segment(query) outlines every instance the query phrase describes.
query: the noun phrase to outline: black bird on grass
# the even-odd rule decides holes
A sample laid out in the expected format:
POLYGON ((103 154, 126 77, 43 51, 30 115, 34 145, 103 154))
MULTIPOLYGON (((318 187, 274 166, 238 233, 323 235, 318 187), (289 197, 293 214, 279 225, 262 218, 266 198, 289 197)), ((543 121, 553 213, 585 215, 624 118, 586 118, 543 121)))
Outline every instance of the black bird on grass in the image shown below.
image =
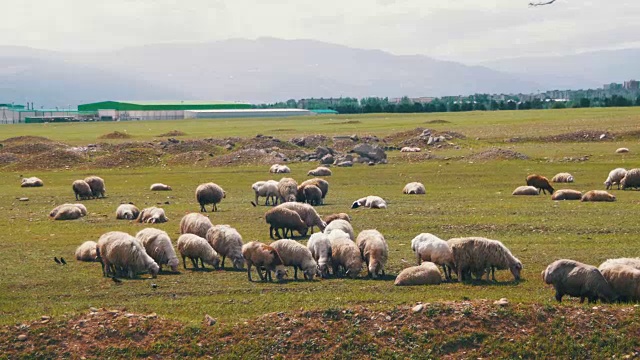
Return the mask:
POLYGON ((67 264, 63 257, 62 258, 61 256, 60 261, 62 264, 62 265, 66 265, 67 264))
POLYGON ((57 257, 54 257, 54 261, 58 264, 61 264, 60 259, 59 261, 57 257))

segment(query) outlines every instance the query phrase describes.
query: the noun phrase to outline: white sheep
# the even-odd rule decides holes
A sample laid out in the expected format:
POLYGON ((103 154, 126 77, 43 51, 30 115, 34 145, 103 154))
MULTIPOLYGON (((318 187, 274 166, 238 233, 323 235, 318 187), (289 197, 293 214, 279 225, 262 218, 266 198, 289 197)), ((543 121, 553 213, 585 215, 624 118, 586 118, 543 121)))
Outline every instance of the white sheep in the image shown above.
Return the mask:
POLYGON ((172 190, 171 186, 161 183, 155 183, 150 186, 150 190, 153 191, 170 191, 172 190))
POLYGON ((89 185, 91 189, 92 195, 95 198, 101 197, 104 198, 105 196, 106 189, 105 187, 105 183, 103 179, 97 176, 89 176, 84 179, 85 182, 89 185))
POLYGON ((332 175, 332 171, 328 168, 326 167, 320 166, 315 169, 308 171, 307 175, 310 176, 330 176, 332 175))
POLYGON ((91 188, 87 182, 83 180, 75 180, 72 184, 72 188, 74 192, 76 200, 81 200, 90 199, 93 195, 91 188))
POLYGON ((352 278, 356 278, 362 270, 363 262, 361 252, 355 243, 349 238, 348 234, 343 231, 336 229, 331 232, 328 236, 330 241, 332 254, 331 259, 332 271, 334 276, 348 276, 352 278))
POLYGON ((313 278, 317 272, 318 268, 317 262, 314 259, 309 249, 303 245, 294 240, 286 239, 281 239, 270 244, 271 247, 275 249, 281 258, 284 266, 294 266, 294 279, 297 279, 297 272, 298 268, 302 271, 306 280, 313 280, 313 278))
POLYGON ((629 153, 630 150, 627 148, 623 147, 621 148, 617 148, 615 152, 619 154, 625 153, 629 153))
POLYGON ((289 167, 285 165, 275 164, 273 165, 272 165, 269 172, 272 173, 291 173, 291 171, 289 167))
POLYGON ((629 188, 640 188, 640 168, 636 168, 629 170, 622 180, 620 182, 620 186, 622 190, 625 190, 629 188))
POLYGON ((321 232, 326 228, 326 224, 319 215, 315 209, 311 205, 307 204, 292 202, 289 202, 278 205, 276 208, 285 208, 297 212, 308 227, 310 227, 313 234, 313 227, 317 225, 321 232))
POLYGON ((556 290, 555 297, 558 302, 561 302, 564 295, 568 295, 574 297, 580 297, 580 302, 583 303, 585 298, 589 298, 589 302, 594 302, 599 298, 610 302, 615 300, 617 296, 607 281, 596 267, 578 262, 573 260, 562 259, 552 262, 542 273, 542 279, 547 284, 552 284, 556 290))
POLYGON ((555 183, 570 183, 574 182, 574 177, 569 173, 564 172, 556 174, 551 181, 555 183))
POLYGON ((623 168, 617 168, 612 170, 611 170, 607 178, 604 183, 605 187, 606 185, 606 190, 608 190, 615 184, 617 184, 618 188, 619 191, 620 189, 620 183, 622 179, 626 176, 627 172, 627 170, 623 168))
POLYGON ((323 201, 322 197, 322 193, 321 189, 314 185, 307 185, 303 190, 305 198, 305 202, 313 206, 315 206, 322 205, 323 201))
POLYGON ((631 266, 619 264, 615 265, 610 265, 603 267, 602 265, 599 269, 602 274, 618 297, 618 300, 623 301, 631 301, 635 302, 640 301, 640 270, 631 266))
POLYGON ((447 242, 430 233, 421 233, 414 238, 411 242, 412 251, 416 254, 417 264, 419 265, 423 262, 432 262, 438 265, 442 266, 445 277, 447 280, 451 280, 451 272, 455 267, 452 250, 447 242))
POLYGON ((552 200, 581 200, 581 199, 583 195, 580 191, 569 189, 562 189, 554 192, 552 196, 552 200))
POLYGON ((207 183, 199 185, 196 189, 195 195, 197 201, 201 207, 200 212, 206 212, 205 205, 209 204, 213 204, 212 210, 213 212, 217 211, 217 204, 221 202, 223 198, 226 198, 226 192, 218 185, 214 183, 207 183))
POLYGON ((96 248, 97 244, 95 241, 85 241, 76 249, 75 253, 75 257, 78 261, 93 262, 98 261, 97 256, 97 252, 96 248))
POLYGON ((336 219, 327 225, 325 229, 324 228, 324 233, 328 235, 333 231, 337 230, 341 230, 348 234, 349 238, 355 242, 355 234, 354 230, 352 226, 348 221, 340 219, 336 219))
POLYGON ((378 196, 368 196, 359 199, 353 202, 351 208, 355 208, 362 207, 374 209, 387 209, 387 204, 385 200, 378 196))
POLYGON ((208 217, 203 215, 199 213, 189 213, 182 218, 180 222, 180 234, 184 234, 189 233, 197 235, 203 238, 206 238, 207 232, 213 225, 208 217))
POLYGON ((209 243, 222 259, 222 268, 224 269, 226 256, 230 258, 235 269, 240 270, 244 270, 244 259, 242 255, 242 250, 243 242, 240 233, 234 228, 228 225, 214 225, 207 231, 206 238, 209 243))
POLYGON ((417 147, 402 147, 400 151, 403 152, 421 152, 421 148, 417 147))
POLYGON ((448 243, 451 248, 459 281, 465 280, 463 274, 469 272, 482 275, 486 270, 487 274, 488 281, 491 272, 493 281, 495 281, 495 269, 509 269, 517 282, 520 278, 520 273, 523 267, 521 261, 514 257, 511 253, 500 241, 487 239, 480 237, 470 237, 466 238, 456 238, 448 240, 448 243))
POLYGON ((276 205, 279 195, 278 186, 278 182, 274 180, 269 180, 267 181, 259 181, 253 184, 252 188, 255 194, 255 204, 258 204, 259 197, 266 197, 265 205, 269 205, 270 200, 272 205, 276 205))
POLYGON ((115 270, 118 270, 122 276, 134 277, 139 273, 147 271, 155 278, 159 271, 159 266, 146 252, 139 240, 124 232, 113 231, 102 235, 99 239, 97 244, 97 254, 100 258, 103 265, 103 273, 107 276, 111 275, 116 277, 115 270))
POLYGON ((125 220, 132 220, 137 219, 140 213, 140 211, 135 205, 131 204, 120 204, 116 210, 116 219, 125 220))
POLYGON ((382 234, 378 231, 374 229, 360 231, 356 239, 356 244, 358 247, 367 266, 368 274, 371 278, 376 279, 380 274, 384 276, 385 274, 384 267, 386 264, 389 254, 388 245, 382 234))
POLYGON ((73 220, 81 218, 83 213, 81 209, 73 204, 68 205, 64 205, 57 207, 49 213, 56 213, 53 217, 54 220, 73 220))
POLYGON ((156 207, 150 207, 142 210, 139 214, 137 221, 139 223, 163 223, 169 221, 169 218, 167 218, 164 209, 156 207))
POLYGON ((616 265, 624 265, 633 267, 639 270, 640 270, 640 258, 618 258, 614 259, 609 259, 602 263, 599 268, 616 265))
POLYGON ((136 234, 136 238, 142 243, 147 253, 159 266, 162 271, 162 265, 166 264, 171 267, 172 272, 176 272, 179 264, 179 261, 171 242, 169 235, 164 231, 153 228, 147 228, 140 231, 136 234))
POLYGON ((256 241, 253 241, 243 245, 242 250, 242 254, 247 264, 248 281, 252 281, 251 276, 251 267, 255 266, 259 276, 262 281, 272 281, 271 272, 274 271, 278 281, 282 281, 286 275, 286 271, 281 258, 277 251, 273 247, 256 241), (266 276, 263 276, 261 269, 266 271, 266 276))
POLYGON ((270 226, 269 233, 271 239, 275 239, 274 234, 275 229, 275 234, 278 239, 286 237, 289 232, 292 238, 294 230, 299 232, 301 236, 306 236, 308 231, 308 227, 297 212, 281 206, 274 207, 265 213, 265 220, 270 226), (279 233, 280 228, 283 230, 283 236, 281 237, 279 233))
POLYGON ((319 276, 326 279, 329 275, 329 267, 331 264, 331 254, 332 256, 331 244, 328 235, 324 233, 316 233, 312 234, 307 243, 307 246, 318 265, 319 276))
POLYGON ((518 186, 512 193, 512 195, 538 195, 540 194, 539 189, 533 186, 518 186))
POLYGON ((56 217, 57 213, 64 207, 70 206, 74 206, 78 208, 80 210, 81 216, 86 216, 87 214, 87 209, 84 205, 79 203, 73 204, 69 203, 65 203, 54 208, 49 214, 49 216, 53 218, 56 217))
POLYGON ((278 182, 279 201, 280 203, 291 202, 296 202, 298 184, 294 179, 290 178, 283 178, 278 182))
POLYGON ((203 270, 205 267, 205 263, 211 265, 216 269, 218 269, 220 260, 218 255, 208 242, 203 238, 194 234, 182 234, 178 239, 177 246, 183 260, 183 266, 186 270, 186 257, 189 257, 195 269, 199 269, 198 260, 200 260, 203 270))
POLYGON ((394 286, 430 285, 439 285, 442 281, 442 277, 436 264, 429 262, 424 262, 420 265, 406 268, 399 273, 394 282, 394 286))
POLYGON ((42 187, 44 184, 42 180, 36 177, 31 177, 27 178, 22 178, 21 183, 21 187, 42 187))
POLYGON ((426 194, 426 190, 424 185, 422 183, 418 182, 411 182, 407 184, 406 184, 404 188, 403 189, 403 194, 418 195, 426 194))

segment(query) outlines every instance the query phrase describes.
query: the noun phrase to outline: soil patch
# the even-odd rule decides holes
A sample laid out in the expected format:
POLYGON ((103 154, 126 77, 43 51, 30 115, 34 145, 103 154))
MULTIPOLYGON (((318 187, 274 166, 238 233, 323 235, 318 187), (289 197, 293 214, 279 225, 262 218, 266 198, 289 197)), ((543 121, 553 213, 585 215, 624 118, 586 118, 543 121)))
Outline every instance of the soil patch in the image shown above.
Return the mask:
POLYGON ((481 161, 492 160, 526 160, 530 158, 526 155, 512 150, 506 149, 497 148, 493 148, 478 153, 474 153, 469 156, 463 160, 477 160, 481 161))
POLYGON ((508 142, 586 142, 607 141, 611 141, 615 139, 614 134, 607 131, 583 130, 575 131, 575 132, 536 137, 517 137, 506 140, 508 142))
POLYGON ((63 149, 56 149, 49 152, 45 152, 34 155, 20 161, 10 166, 12 168, 25 170, 42 169, 58 169, 72 167, 77 167, 87 162, 88 158, 84 154, 63 149))
POLYGON ((202 163, 205 160, 211 158, 212 154, 202 151, 190 151, 186 152, 177 154, 169 159, 166 163, 173 165, 193 165, 202 163))
POLYGON ((4 146, 0 151, 1 152, 8 152, 16 154, 27 155, 31 155, 40 153, 53 151, 55 149, 62 147, 53 143, 39 143, 21 143, 13 145, 4 146))
POLYGON ((162 142, 162 150, 170 154, 177 154, 187 152, 199 151, 203 152, 212 153, 221 153, 223 149, 219 146, 209 142, 201 140, 195 140, 191 141, 181 141, 177 143, 168 142, 168 143, 162 142))
POLYGON ((210 166, 224 166, 232 164, 236 165, 253 164, 258 164, 271 165, 275 163, 283 163, 283 158, 276 156, 276 152, 269 152, 263 149, 243 149, 224 155, 214 157, 209 163, 210 166))
POLYGON ((452 123, 449 121, 440 119, 437 119, 433 120, 425 121, 425 124, 439 124, 452 123))
POLYGON ((308 148, 314 148, 321 146, 329 146, 329 137, 322 135, 318 134, 316 135, 311 135, 299 138, 292 138, 289 142, 295 145, 308 148))
POLYGON ((6 153, 0 153, 0 166, 3 166, 9 164, 15 163, 19 161, 20 161, 20 159, 17 155, 13 153, 9 153, 5 152, 6 153))
POLYGON ((0 141, 0 143, 6 144, 25 143, 44 143, 53 142, 53 141, 45 137, 37 136, 19 136, 17 137, 13 137, 0 141))
POLYGON ((114 131, 114 132, 102 135, 97 138, 102 139, 128 139, 132 137, 132 136, 126 133, 117 131, 114 131))
POLYGON ((131 148, 127 149, 119 150, 96 158, 93 163, 94 166, 99 168, 130 167, 144 167, 157 165, 161 163, 160 158, 162 154, 153 149, 143 148, 131 148))
POLYGON ((184 136, 188 134, 178 130, 173 130, 166 133, 158 135, 158 137, 167 137, 184 136))
POLYGON ((324 125, 340 125, 355 124, 359 124, 362 122, 358 120, 346 120, 348 121, 336 122, 332 122, 324 123, 324 125))

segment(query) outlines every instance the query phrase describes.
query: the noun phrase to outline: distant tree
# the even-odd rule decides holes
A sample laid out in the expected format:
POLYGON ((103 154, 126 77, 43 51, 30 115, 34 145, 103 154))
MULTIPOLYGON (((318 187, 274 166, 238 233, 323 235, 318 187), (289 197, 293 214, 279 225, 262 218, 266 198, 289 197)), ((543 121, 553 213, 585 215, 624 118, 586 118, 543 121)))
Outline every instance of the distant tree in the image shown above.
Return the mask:
POLYGON ((477 103, 473 105, 473 110, 480 111, 486 111, 487 109, 484 103, 477 103))
POLYGON ((450 103, 449 110, 449 111, 454 112, 459 112, 461 109, 460 105, 457 103, 450 103))
POLYGON ((412 101, 406 96, 404 96, 396 106, 396 112, 401 113, 409 113, 413 112, 414 108, 414 105, 412 101))
POLYGON ((396 104, 392 103, 386 103, 384 106, 384 112, 388 113, 392 113, 396 112, 396 104))
POLYGON ((638 97, 636 99, 635 104, 636 106, 640 106, 640 95, 638 95, 638 97))
POLYGON ((566 106, 565 102, 555 101, 557 102, 553 102, 551 106, 552 109, 565 109, 566 107, 566 106))
POLYGON ((581 97, 579 101, 579 107, 584 108, 589 108, 591 105, 591 101, 589 98, 581 97))
POLYGON ((506 102, 505 110, 516 110, 517 108, 517 102, 512 100, 510 100, 506 102))

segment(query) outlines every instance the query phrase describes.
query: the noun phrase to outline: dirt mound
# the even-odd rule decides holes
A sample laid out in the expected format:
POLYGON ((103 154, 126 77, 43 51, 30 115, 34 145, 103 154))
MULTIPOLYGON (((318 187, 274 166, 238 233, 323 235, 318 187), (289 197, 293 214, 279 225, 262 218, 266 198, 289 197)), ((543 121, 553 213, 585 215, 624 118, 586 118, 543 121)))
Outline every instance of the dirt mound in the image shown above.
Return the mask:
POLYGON ((232 164, 234 165, 257 164, 271 165, 279 162, 283 162, 283 158, 275 155, 278 153, 273 152, 269 152, 263 149, 243 149, 224 155, 214 157, 209 163, 210 166, 223 166, 232 164))
POLYGON ((435 119, 433 120, 425 121, 425 124, 441 124, 450 123, 450 121, 439 119, 435 119))
POLYGON ((159 158, 162 154, 153 149, 143 148, 130 148, 113 152, 96 158, 93 163, 94 167, 102 168, 125 167, 141 167, 152 166, 160 164, 161 162, 159 158))
POLYGON ((168 137, 183 136, 187 135, 187 134, 181 131, 177 130, 173 130, 156 136, 161 137, 168 137))
POLYGON ((53 150, 62 147, 53 143, 20 143, 15 145, 8 145, 3 147, 0 152, 8 152, 16 154, 26 155, 30 155, 53 151, 53 150))
POLYGON ((506 142, 586 142, 607 141, 611 141, 615 139, 615 135, 607 131, 581 130, 575 132, 544 136, 534 137, 518 137, 507 139, 506 142))
POLYGON ((97 138, 102 139, 128 139, 132 137, 132 136, 126 133, 117 131, 114 131, 114 132, 102 135, 97 138))
POLYGON ((0 166, 2 166, 20 161, 20 157, 19 156, 13 153, 4 152, 6 153, 0 153, 0 166))
POLYGON ((198 164, 211 157, 212 154, 202 151, 191 151, 177 154, 169 159, 166 163, 173 165, 193 165, 198 164))
POLYGON ((323 135, 311 135, 300 138, 293 138, 289 141, 294 145, 304 147, 311 148, 315 148, 319 146, 327 146, 329 143, 329 138, 323 135))
POLYGON ((235 145, 238 145, 240 149, 287 149, 292 150, 297 148, 297 146, 288 142, 279 139, 272 136, 257 135, 256 137, 247 139, 242 139, 235 145))
POLYGON ((480 152, 472 154, 464 160, 478 160, 482 161, 489 160, 526 160, 530 158, 526 155, 512 150, 506 149, 497 148, 494 148, 480 152))
POLYGON ((0 141, 0 143, 6 144, 25 143, 44 143, 53 142, 53 141, 45 137, 37 136, 19 136, 17 137, 13 137, 0 141))
POLYGON ((162 149, 166 152, 170 154, 177 154, 187 152, 200 151, 214 154, 222 152, 222 148, 215 144, 206 141, 200 140, 194 140, 192 141, 182 141, 175 143, 172 142, 162 143, 162 149))
POLYGON ((70 167, 76 167, 87 162, 88 158, 84 155, 80 153, 63 149, 56 149, 49 152, 45 152, 28 157, 10 166, 11 168, 27 170, 38 169, 58 169, 70 167))

